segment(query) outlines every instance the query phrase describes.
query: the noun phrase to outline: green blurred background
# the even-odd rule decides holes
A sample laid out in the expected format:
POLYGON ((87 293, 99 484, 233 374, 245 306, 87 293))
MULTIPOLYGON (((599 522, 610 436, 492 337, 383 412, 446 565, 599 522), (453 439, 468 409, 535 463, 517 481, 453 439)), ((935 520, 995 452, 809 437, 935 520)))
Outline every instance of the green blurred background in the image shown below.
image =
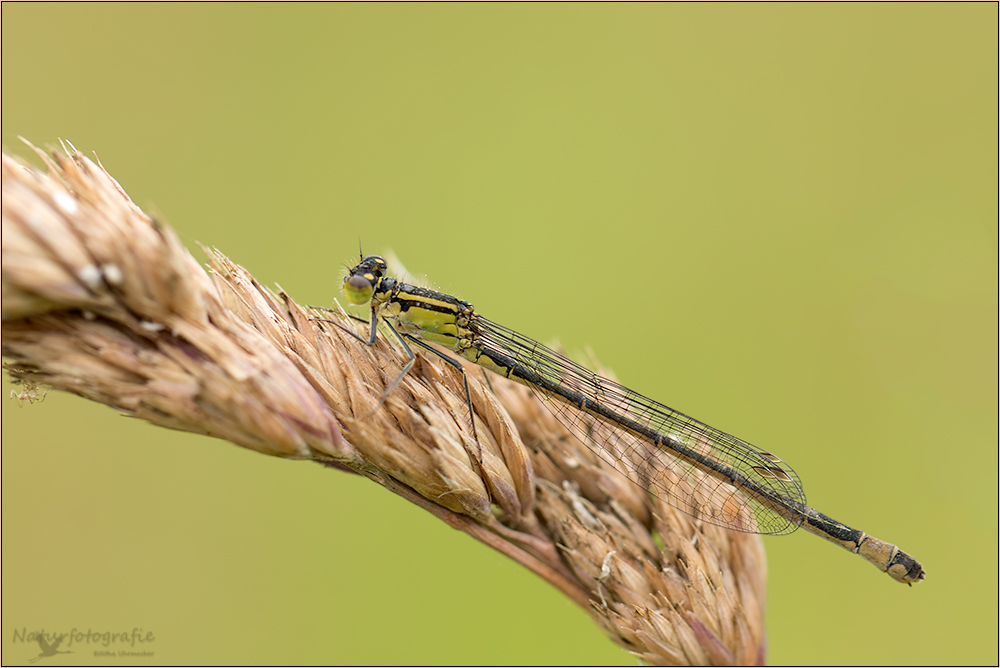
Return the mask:
MULTIPOLYGON (((588 347, 629 386, 780 454, 798 470, 814 507, 901 546, 924 562, 929 579, 913 589, 898 585, 856 557, 805 533, 769 540, 769 661, 776 664, 997 664, 997 347, 997 5, 98 5, 2 5, 2 140, 6 151, 27 155, 18 135, 44 146, 63 138, 98 156, 137 203, 171 223, 200 258, 195 242, 218 247, 268 285, 278 283, 302 303, 329 304, 361 241, 366 252, 395 250, 411 271, 472 302, 485 315, 543 341, 558 339, 572 352, 588 347)), ((211 439, 154 428, 71 396, 52 393, 39 405, 3 400, 3 664, 24 662, 38 650, 13 639, 23 630, 153 631, 152 663, 635 664, 578 609, 530 573, 370 483, 314 465, 269 459, 211 439)), ((129 662, 94 656, 92 644, 46 664, 129 662)))

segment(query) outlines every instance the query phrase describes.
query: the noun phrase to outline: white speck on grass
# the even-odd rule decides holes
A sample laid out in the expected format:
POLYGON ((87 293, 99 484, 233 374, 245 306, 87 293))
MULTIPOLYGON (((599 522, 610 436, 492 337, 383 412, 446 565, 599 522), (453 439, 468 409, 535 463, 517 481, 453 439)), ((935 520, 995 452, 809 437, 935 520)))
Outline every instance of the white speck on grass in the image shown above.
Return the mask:
POLYGON ((122 270, 115 264, 108 263, 102 266, 103 273, 104 277, 110 285, 120 286, 124 279, 122 270))
POLYGON ((87 287, 92 290, 96 290, 101 286, 102 278, 102 274, 99 268, 94 265, 86 265, 79 270, 77 275, 80 281, 87 287))
POLYGON ((54 201, 58 208, 68 215, 75 215, 79 210, 79 204, 75 199, 65 192, 58 192, 54 194, 54 201))

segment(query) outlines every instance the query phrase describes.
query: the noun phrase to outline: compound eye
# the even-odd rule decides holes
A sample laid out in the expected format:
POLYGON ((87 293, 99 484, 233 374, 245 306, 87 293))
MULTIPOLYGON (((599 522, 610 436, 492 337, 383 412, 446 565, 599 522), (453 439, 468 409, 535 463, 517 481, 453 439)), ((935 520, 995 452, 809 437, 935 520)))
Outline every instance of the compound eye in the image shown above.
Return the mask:
POLYGON ((362 305, 367 303, 371 300, 374 289, 376 277, 372 274, 356 274, 345 277, 344 288, 344 293, 347 299, 354 305, 362 305))

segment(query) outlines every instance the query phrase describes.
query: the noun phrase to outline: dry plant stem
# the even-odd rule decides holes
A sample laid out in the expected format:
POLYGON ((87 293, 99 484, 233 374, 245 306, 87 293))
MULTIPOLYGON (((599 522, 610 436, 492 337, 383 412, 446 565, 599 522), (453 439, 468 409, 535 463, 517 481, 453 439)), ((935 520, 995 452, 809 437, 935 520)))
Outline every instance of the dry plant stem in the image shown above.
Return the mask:
POLYGON ((216 436, 267 455, 308 460, 365 476, 536 572, 585 609, 615 642, 650 663, 680 665, 762 663, 765 655, 764 610, 765 562, 760 538, 703 525, 644 492, 574 438, 527 388, 468 368, 477 439, 470 423, 462 376, 439 359, 424 355, 390 395, 382 398, 406 358, 383 336, 373 348, 314 318, 320 315, 258 285, 246 271, 216 251, 208 251, 210 271, 206 273, 181 244, 173 231, 146 216, 102 167, 70 147, 64 152, 40 153, 49 173, 41 173, 3 154, 3 349, 10 375, 27 386, 21 396, 32 397, 39 384, 71 392, 165 427, 216 436))

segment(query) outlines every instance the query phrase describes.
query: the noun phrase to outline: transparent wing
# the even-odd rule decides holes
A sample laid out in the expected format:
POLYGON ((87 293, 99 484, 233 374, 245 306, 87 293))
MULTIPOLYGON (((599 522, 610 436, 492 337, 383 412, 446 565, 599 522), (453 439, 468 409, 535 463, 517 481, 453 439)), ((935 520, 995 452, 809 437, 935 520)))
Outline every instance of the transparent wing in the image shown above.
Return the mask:
POLYGON ((677 508, 701 520, 733 530, 764 534, 786 534, 797 529, 804 517, 798 509, 805 508, 805 496, 797 473, 773 454, 650 399, 581 366, 536 341, 476 315, 477 345, 489 354, 513 361, 524 373, 515 373, 541 397, 556 417, 588 447, 638 485, 677 508))

